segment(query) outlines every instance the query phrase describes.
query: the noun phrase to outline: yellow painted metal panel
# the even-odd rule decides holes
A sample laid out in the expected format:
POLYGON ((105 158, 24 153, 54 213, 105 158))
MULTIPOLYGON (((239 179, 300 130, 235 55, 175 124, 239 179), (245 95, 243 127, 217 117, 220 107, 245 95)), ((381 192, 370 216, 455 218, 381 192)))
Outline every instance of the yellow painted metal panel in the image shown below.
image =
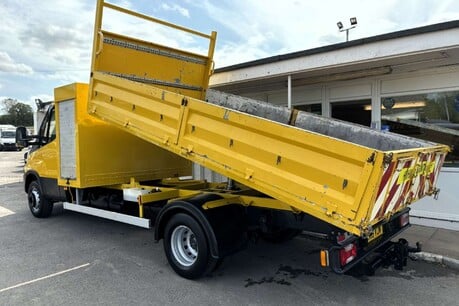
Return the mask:
POLYGON ((156 86, 162 83, 171 84, 168 86, 163 86, 167 89, 176 86, 176 92, 199 98, 205 88, 201 88, 204 80, 207 61, 206 57, 200 56, 192 56, 179 51, 153 44, 149 44, 112 34, 109 36, 104 33, 104 40, 111 42, 113 44, 104 43, 103 50, 99 55, 95 71, 109 72, 113 74, 122 75, 132 78, 136 76, 139 81, 150 82, 157 82, 156 86), (194 92, 186 88, 195 88, 194 92), (163 55, 158 55, 160 49, 163 55))
POLYGON ((181 27, 110 4, 100 0, 97 6, 94 35, 91 73, 101 72, 153 85, 192 97, 204 99, 213 65, 212 59, 216 40, 216 31, 208 35, 181 27), (106 7, 116 10, 133 18, 138 18, 173 29, 181 35, 191 35, 193 39, 203 39, 208 41, 209 47, 207 54, 198 54, 179 49, 173 48, 107 31, 102 28, 102 22, 103 12, 106 7))
MULTIPOLYGON (((179 156, 170 153, 146 141, 132 135, 118 128, 92 116, 87 115, 88 84, 72 84, 55 89, 56 105, 56 112, 59 113, 59 104, 70 99, 75 99, 75 108, 76 112, 75 121, 76 160, 77 174, 75 180, 67 180, 54 173, 54 177, 59 177, 58 183, 63 186, 68 186, 82 188, 107 185, 127 183, 132 177, 139 181, 181 176, 191 174, 191 163, 179 156)), ((59 138, 55 149, 59 148, 59 138)), ((56 127, 59 131, 59 121, 56 127)), ((58 162, 60 164, 59 156, 57 156, 58 162)))
POLYGON ((24 168, 24 173, 32 170, 36 172, 40 177, 45 178, 49 178, 56 179, 58 174, 57 141, 55 140, 40 148, 30 153, 28 157, 27 162, 24 168))
MULTIPOLYGON (((383 174, 388 152, 383 152, 249 115, 221 107, 188 97, 156 88, 152 86, 101 74, 93 74, 93 90, 89 108, 94 115, 122 127, 127 131, 168 150, 200 164, 275 198, 299 211, 307 213, 355 234, 361 234, 380 219, 371 219, 369 213, 376 198, 376 194, 383 174), (156 109, 160 109, 165 115, 161 119, 156 109)), ((415 156, 425 149, 414 149, 401 152, 392 152, 393 160, 415 156)), ((447 147, 438 147, 431 150, 445 151, 447 147)))
MULTIPOLYGON (((308 134, 304 131, 235 112, 231 112, 198 100, 188 99, 188 106, 181 106, 189 111, 182 119, 182 125, 177 122, 175 134, 180 136, 177 144, 173 141, 164 141, 164 131, 160 129, 148 129, 148 125, 153 126, 161 123, 157 116, 150 118, 136 115, 141 108, 137 106, 131 117, 127 111, 119 112, 110 104, 103 100, 105 96, 98 93, 97 97, 92 95, 90 109, 95 110, 94 114, 114 123, 125 127, 128 131, 234 179, 292 205, 299 210, 323 216, 324 211, 330 215, 327 219, 339 213, 342 220, 354 217, 351 209, 353 202, 352 196, 341 191, 344 179, 335 173, 331 175, 319 166, 335 162, 337 168, 344 172, 351 182, 350 190, 355 188, 352 182, 358 180, 360 170, 358 166, 366 161, 372 152, 365 152, 364 148, 353 150, 348 148, 349 157, 343 161, 336 153, 335 149, 342 152, 349 144, 326 138, 321 144, 319 135, 308 134), (318 155, 310 147, 313 142, 313 147, 328 148, 331 160, 327 160, 323 155, 318 155), (319 177, 312 182, 307 170, 313 170, 319 177), (301 168, 292 172, 290 167, 304 166, 304 173, 301 168), (312 151, 312 157, 317 156, 319 160, 313 160, 307 155, 312 151), (125 125, 125 119, 119 115, 123 113, 129 124, 125 125), (278 162, 277 156, 281 156, 281 163, 278 162), (331 182, 326 180, 332 176, 331 182)), ((150 95, 152 110, 156 103, 176 108, 178 103, 184 97, 165 92, 155 96, 150 95)), ((127 88, 138 93, 145 92, 145 85, 137 84, 124 80, 119 81, 127 88)), ((116 96, 116 100, 129 105, 131 101, 122 101, 122 95, 116 96)), ((102 88, 94 78, 95 89, 102 88)), ((173 138, 172 132, 168 137, 173 138)))

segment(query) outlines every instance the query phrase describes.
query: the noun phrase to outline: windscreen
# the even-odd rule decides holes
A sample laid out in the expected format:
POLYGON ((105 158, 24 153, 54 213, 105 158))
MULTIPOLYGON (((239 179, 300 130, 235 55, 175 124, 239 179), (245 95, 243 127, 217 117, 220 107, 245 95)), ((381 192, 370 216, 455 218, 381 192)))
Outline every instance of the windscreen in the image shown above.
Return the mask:
POLYGON ((15 132, 13 131, 2 131, 1 133, 1 137, 4 138, 15 138, 15 132))

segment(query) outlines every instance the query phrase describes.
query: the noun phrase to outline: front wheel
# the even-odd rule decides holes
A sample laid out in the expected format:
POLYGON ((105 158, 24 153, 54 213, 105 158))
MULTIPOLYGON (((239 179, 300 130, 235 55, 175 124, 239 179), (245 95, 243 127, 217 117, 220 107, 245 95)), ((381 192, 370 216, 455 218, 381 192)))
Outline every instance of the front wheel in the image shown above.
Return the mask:
POLYGON ((190 279, 196 279, 213 270, 218 260, 211 257, 208 242, 206 236, 202 227, 195 219, 188 215, 183 213, 178 213, 170 219, 165 228, 164 243, 165 252, 169 263, 176 273, 185 278, 190 279))
POLYGON ((28 203, 30 210, 35 217, 41 218, 45 218, 50 216, 53 208, 53 204, 44 196, 40 185, 36 180, 30 183, 28 190, 28 203))

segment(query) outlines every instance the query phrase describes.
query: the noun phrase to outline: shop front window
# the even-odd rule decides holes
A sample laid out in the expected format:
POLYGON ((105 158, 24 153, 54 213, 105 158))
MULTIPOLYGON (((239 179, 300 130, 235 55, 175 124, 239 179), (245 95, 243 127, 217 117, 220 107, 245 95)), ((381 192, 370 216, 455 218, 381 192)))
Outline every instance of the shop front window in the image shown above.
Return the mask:
POLYGON ((381 119, 382 129, 401 134, 426 140, 444 144, 451 146, 452 150, 448 155, 445 166, 450 166, 459 167, 459 91, 453 91, 451 92, 432 93, 390 97, 384 97, 381 101, 381 119))

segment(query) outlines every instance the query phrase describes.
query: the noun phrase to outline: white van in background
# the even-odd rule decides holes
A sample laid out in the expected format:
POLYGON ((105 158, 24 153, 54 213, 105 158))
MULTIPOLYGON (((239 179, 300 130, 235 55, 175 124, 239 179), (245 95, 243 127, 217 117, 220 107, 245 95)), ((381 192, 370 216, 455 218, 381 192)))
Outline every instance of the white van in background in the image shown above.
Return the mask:
POLYGON ((0 151, 14 150, 15 151, 19 149, 16 145, 15 134, 16 136, 16 129, 17 128, 12 125, 0 125, 0 151))

